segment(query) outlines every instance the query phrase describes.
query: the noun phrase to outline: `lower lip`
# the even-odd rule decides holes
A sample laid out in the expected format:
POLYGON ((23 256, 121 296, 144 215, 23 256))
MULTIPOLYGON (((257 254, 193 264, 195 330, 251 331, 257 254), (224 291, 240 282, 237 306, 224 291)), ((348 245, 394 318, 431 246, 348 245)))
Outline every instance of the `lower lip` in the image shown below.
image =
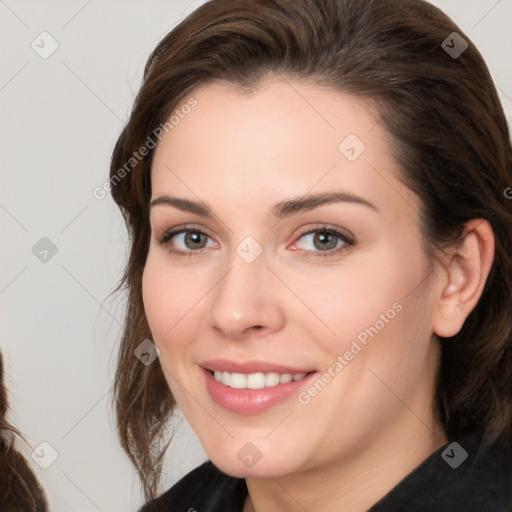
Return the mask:
POLYGON ((317 372, 312 372, 299 380, 260 389, 238 389, 229 387, 217 381, 209 370, 202 368, 206 381, 206 388, 211 398, 219 405, 228 410, 242 414, 256 414, 267 410, 295 394, 295 395, 315 376, 317 372))

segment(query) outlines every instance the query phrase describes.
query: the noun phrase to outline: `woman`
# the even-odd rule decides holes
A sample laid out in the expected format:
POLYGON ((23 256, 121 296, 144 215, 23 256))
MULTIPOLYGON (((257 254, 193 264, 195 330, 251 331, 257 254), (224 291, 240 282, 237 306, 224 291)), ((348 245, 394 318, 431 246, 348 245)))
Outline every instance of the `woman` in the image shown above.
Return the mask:
POLYGON ((5 512, 47 512, 48 507, 45 495, 36 478, 23 455, 16 450, 14 444, 15 436, 23 437, 19 431, 10 424, 7 419, 8 403, 7 390, 4 383, 3 357, 0 351, 0 511, 5 512))
POLYGON ((111 165, 111 190, 131 233, 131 251, 123 281, 129 297, 115 386, 119 433, 123 445, 139 473, 149 502, 143 510, 224 511, 398 511, 511 510, 512 342, 512 208, 504 192, 512 182, 512 154, 507 124, 487 67, 469 38, 442 12, 422 0, 213 0, 200 7, 166 36, 150 56, 132 114, 115 147, 111 165), (166 425, 178 406, 200 440, 209 460, 155 500, 166 443, 166 425))

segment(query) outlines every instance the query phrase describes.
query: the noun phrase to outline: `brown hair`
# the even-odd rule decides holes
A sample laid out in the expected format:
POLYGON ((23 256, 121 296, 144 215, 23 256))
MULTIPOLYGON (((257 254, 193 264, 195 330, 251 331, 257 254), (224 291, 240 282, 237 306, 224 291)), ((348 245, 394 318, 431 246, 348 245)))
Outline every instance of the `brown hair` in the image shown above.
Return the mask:
POLYGON ((0 511, 5 512, 47 512, 48 508, 45 496, 26 460, 15 448, 14 441, 16 437, 23 438, 20 432, 7 421, 6 416, 8 409, 7 389, 4 384, 3 359, 0 351, 0 511))
POLYGON ((422 207, 422 230, 430 255, 445 244, 459 240, 465 222, 478 217, 489 221, 496 236, 495 258, 480 301, 456 336, 443 339, 437 398, 438 411, 447 436, 452 439, 481 428, 510 440, 512 427, 512 208, 503 191, 512 185, 512 153, 507 123, 491 76, 481 54, 450 18, 424 0, 211 0, 198 8, 161 40, 147 61, 142 84, 129 119, 113 151, 110 172, 113 198, 122 211, 131 237, 130 256, 120 285, 129 293, 115 384, 115 401, 120 441, 139 472, 147 497, 155 496, 165 448, 165 429, 175 404, 159 364, 142 365, 132 352, 151 333, 143 309, 141 280, 150 241, 149 202, 151 191, 150 173, 153 151, 138 161, 124 178, 119 180, 119 170, 171 114, 174 108, 197 86, 221 79, 250 91, 268 74, 306 80, 375 103, 393 143, 393 154, 400 167, 404 183, 420 196, 422 207), (470 45, 458 58, 449 55, 441 44, 455 31, 470 45))

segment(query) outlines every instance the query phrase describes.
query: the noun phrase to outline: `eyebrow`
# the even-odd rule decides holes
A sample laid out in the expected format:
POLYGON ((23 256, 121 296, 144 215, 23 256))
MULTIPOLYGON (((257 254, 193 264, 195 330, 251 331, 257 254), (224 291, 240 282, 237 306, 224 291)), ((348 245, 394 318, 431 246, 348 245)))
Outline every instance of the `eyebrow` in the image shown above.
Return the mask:
MULTIPOLYGON (((357 204, 365 206, 377 212, 378 208, 368 201, 358 196, 344 192, 328 192, 324 193, 313 194, 296 199, 292 199, 280 202, 273 205, 272 212, 273 216, 279 219, 301 212, 306 211, 328 204, 340 202, 357 204)), ((150 206, 165 205, 171 206, 187 212, 210 218, 213 218, 213 212, 206 204, 183 198, 174 197, 167 195, 163 195, 158 197, 151 201, 150 206)))

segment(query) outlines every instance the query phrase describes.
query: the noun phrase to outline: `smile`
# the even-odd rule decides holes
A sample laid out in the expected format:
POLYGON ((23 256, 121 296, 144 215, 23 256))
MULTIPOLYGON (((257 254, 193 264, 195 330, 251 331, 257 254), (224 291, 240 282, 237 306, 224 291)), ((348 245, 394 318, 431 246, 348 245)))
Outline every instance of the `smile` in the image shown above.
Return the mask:
POLYGON ((229 411, 247 415, 261 413, 293 397, 317 377, 320 373, 312 368, 296 367, 261 361, 231 361, 224 359, 209 361, 204 361, 200 366, 204 379, 204 385, 209 396, 216 404, 229 411))
POLYGON ((286 373, 280 374, 275 372, 265 373, 260 372, 247 374, 239 373, 232 373, 225 371, 214 371, 213 374, 215 380, 231 388, 240 389, 259 389, 271 387, 281 384, 285 384, 293 381, 297 381, 303 378, 307 373, 300 373, 296 374, 286 373))

